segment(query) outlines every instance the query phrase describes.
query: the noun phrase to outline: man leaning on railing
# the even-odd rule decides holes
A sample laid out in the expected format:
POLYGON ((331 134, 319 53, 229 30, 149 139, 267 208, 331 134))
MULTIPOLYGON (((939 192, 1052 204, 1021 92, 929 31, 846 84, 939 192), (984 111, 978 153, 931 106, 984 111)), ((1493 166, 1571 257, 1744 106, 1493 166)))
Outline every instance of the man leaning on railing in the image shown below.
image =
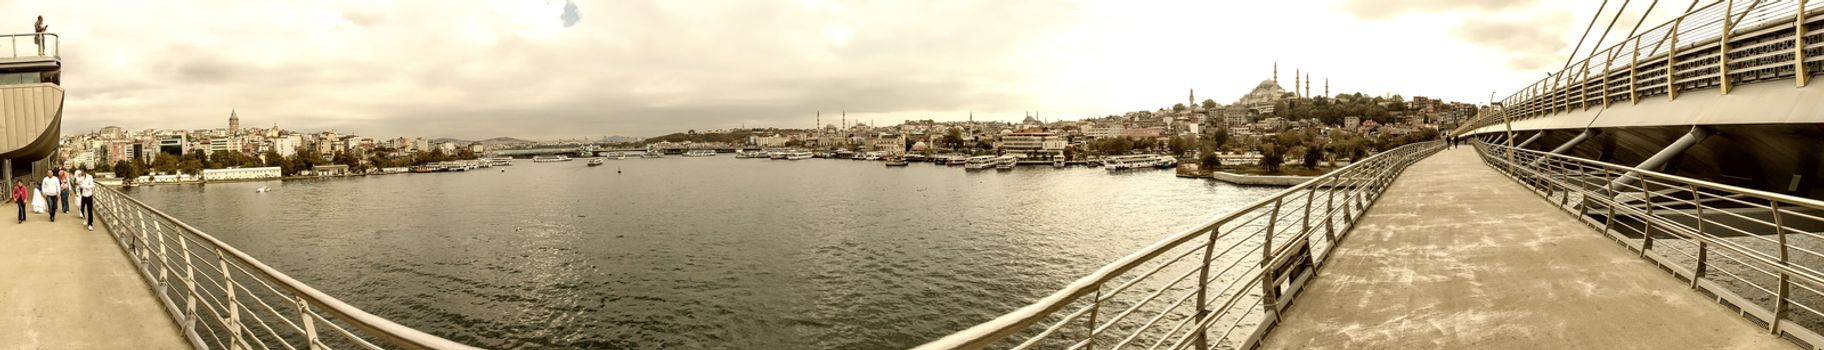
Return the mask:
POLYGON ((43 57, 46 53, 45 46, 44 34, 48 29, 48 25, 44 24, 44 19, 41 15, 37 17, 37 21, 34 26, 35 29, 34 42, 38 49, 38 55, 43 57))

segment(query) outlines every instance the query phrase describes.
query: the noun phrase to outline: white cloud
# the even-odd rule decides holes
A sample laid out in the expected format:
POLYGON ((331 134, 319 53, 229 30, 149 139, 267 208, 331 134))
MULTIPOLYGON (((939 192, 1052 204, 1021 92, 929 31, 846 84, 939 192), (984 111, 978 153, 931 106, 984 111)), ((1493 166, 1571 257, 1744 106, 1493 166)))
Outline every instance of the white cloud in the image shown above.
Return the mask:
MULTIPOLYGON (((1315 84, 1330 77, 1333 92, 1400 93, 1475 101, 1531 82, 1539 73, 1509 68, 1510 50, 1466 41, 1477 36, 1456 33, 1467 13, 1526 14, 1530 18, 1568 11, 1580 24, 1594 8, 1567 0, 1510 5, 1414 6, 1367 16, 1352 12, 1353 2, 1320 0, 1275 2, 962 0, 856 2, 652 1, 263 1, 193 0, 178 2, 0 0, 0 13, 43 14, 66 42, 67 127, 74 131, 104 126, 202 128, 222 125, 230 108, 240 110, 244 123, 303 129, 332 128, 374 136, 543 137, 639 135, 751 125, 807 126, 817 110, 888 123, 910 118, 957 120, 974 110, 978 119, 1018 119, 1024 111, 1042 111, 1047 118, 1077 118, 1165 106, 1183 100, 1187 88, 1197 88, 1199 97, 1228 102, 1269 74, 1276 60, 1287 83, 1295 67, 1310 70, 1315 84)), ((1541 39, 1575 40, 1545 30, 1541 39)))

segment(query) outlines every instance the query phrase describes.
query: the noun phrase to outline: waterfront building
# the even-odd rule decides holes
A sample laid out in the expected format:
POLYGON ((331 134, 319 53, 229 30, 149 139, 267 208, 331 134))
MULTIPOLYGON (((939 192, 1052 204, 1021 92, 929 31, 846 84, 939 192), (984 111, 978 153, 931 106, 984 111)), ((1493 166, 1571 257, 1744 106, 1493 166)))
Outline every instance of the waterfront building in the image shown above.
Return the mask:
POLYGON ((1083 128, 1083 135, 1092 138, 1105 138, 1121 136, 1125 135, 1126 132, 1124 127, 1117 125, 1112 126, 1095 126, 1083 128))
POLYGON ((281 177, 281 167, 258 167, 256 168, 206 169, 202 171, 202 178, 206 181, 244 180, 278 178, 281 177))
POLYGON ((1061 156, 1066 144, 1062 137, 1050 132, 1017 132, 1002 136, 1001 149, 1007 154, 1019 156, 1025 158, 1034 158, 1054 156, 1061 156))
POLYGON ((316 176, 338 176, 349 175, 350 171, 348 166, 344 164, 335 164, 331 165, 317 165, 312 167, 312 173, 316 176))

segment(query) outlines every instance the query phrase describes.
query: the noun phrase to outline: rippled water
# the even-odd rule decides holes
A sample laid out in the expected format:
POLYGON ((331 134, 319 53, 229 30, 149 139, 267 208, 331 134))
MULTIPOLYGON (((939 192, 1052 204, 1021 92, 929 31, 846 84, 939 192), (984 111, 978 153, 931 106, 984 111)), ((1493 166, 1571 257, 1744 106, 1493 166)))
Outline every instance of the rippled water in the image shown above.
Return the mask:
POLYGON ((461 342, 492 348, 741 348, 878 349, 911 347, 987 320, 1035 300, 1106 263, 1165 236, 1279 190, 1176 178, 1168 171, 1144 171, 1112 175, 1101 169, 1029 167, 1010 172, 971 172, 926 164, 887 169, 879 163, 838 160, 774 161, 722 158, 628 159, 593 168, 580 163, 530 163, 464 173, 417 174, 322 180, 145 187, 129 193, 344 301, 403 324, 461 342), (254 193, 259 186, 274 186, 274 192, 254 193))

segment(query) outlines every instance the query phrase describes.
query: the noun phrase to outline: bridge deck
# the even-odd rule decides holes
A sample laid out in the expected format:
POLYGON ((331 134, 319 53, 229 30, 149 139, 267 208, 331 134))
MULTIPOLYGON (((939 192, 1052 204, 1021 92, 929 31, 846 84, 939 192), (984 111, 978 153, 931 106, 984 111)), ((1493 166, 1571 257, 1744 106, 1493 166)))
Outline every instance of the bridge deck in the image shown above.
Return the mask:
POLYGON ((1678 348, 1792 348, 1792 344, 1772 336, 1571 218, 1540 198, 1484 165, 1468 146, 1440 153, 1410 167, 1366 215, 1265 341, 1262 348, 1541 348, 1545 349, 1678 348))
POLYGON ((189 349, 190 345, 122 251, 112 240, 98 221, 94 232, 85 230, 75 212, 58 215, 58 221, 52 224, 44 214, 28 214, 28 221, 22 224, 3 222, 16 220, 16 204, 7 203, 3 206, 4 220, 0 220, 0 321, 0 347, 23 349, 189 349))

